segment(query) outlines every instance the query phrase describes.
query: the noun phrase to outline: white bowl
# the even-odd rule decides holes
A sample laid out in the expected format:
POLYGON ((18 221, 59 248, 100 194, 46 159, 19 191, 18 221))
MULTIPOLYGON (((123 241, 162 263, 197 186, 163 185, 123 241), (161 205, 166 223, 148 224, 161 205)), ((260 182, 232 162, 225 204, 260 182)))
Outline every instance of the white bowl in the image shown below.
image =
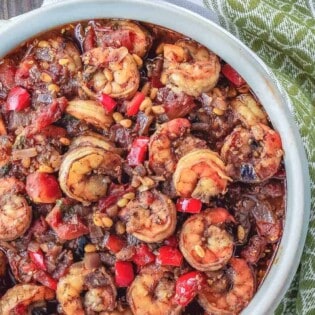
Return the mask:
POLYGON ((277 306, 290 284, 297 269, 303 249, 308 225, 310 202, 310 188, 307 162, 299 133, 289 110, 289 102, 269 70, 256 55, 236 38, 214 23, 200 16, 182 8, 161 1, 138 0, 70 0, 35 10, 5 24, 0 30, 0 58, 27 39, 54 27, 71 22, 82 20, 98 18, 126 18, 149 22, 164 26, 179 32, 192 38, 209 48, 235 68, 249 84, 263 105, 268 114, 275 129, 280 133, 285 153, 284 158, 287 176, 286 213, 284 231, 280 245, 272 267, 262 285, 248 306, 241 314, 246 315, 271 314, 277 306))

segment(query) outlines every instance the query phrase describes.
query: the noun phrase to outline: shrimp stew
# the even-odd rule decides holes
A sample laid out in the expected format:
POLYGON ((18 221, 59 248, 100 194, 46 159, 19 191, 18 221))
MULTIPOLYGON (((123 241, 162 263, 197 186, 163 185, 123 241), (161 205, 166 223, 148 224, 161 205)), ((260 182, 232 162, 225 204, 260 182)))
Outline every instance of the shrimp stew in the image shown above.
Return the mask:
POLYGON ((250 302, 271 265, 282 234, 285 209, 285 170, 280 136, 273 128, 264 109, 245 81, 234 69, 205 47, 182 35, 155 25, 123 20, 96 20, 76 23, 52 30, 25 43, 0 60, 0 315, 21 314, 111 315, 239 314, 250 302))

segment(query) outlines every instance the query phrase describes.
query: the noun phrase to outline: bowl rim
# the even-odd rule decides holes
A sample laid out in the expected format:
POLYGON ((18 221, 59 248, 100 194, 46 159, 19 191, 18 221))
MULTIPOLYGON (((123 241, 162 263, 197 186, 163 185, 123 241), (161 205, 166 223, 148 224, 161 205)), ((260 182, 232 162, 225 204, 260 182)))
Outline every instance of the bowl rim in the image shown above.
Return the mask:
POLYGON ((55 27, 68 23, 96 18, 124 18, 148 22, 167 27, 190 37, 209 48, 236 69, 249 84, 268 114, 274 128, 280 133, 285 153, 284 158, 287 175, 286 208, 284 231, 276 256, 266 278, 247 307, 242 311, 243 315, 272 313, 275 309, 291 283, 299 264, 305 242, 310 212, 310 182, 306 157, 302 141, 290 110, 292 106, 287 95, 270 70, 259 57, 234 36, 220 26, 198 14, 173 4, 162 1, 155 2, 148 0, 67 0, 69 1, 47 5, 18 17, 3 25, 0 29, 0 58, 25 41, 55 27))

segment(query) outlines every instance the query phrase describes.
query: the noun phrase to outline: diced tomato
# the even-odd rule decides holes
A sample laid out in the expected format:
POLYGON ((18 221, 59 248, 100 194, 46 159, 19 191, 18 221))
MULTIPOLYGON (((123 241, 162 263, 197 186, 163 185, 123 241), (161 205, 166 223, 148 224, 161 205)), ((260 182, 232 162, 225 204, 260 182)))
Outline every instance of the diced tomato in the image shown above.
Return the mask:
POLYGON ((154 262, 156 257, 155 256, 150 249, 147 244, 140 244, 140 245, 136 247, 136 252, 132 259, 136 265, 140 266, 141 267, 154 262))
POLYGON ((87 226, 81 222, 77 215, 72 216, 71 220, 67 222, 63 221, 61 209, 62 202, 68 203, 66 201, 62 201, 56 205, 49 213, 46 217, 46 221, 48 224, 55 232, 60 239, 66 240, 70 240, 75 239, 85 234, 89 234, 89 230, 87 226))
POLYGON ((28 175, 26 181, 26 190, 29 196, 33 202, 38 203, 53 203, 62 196, 58 181, 57 180, 54 175, 46 173, 39 172, 35 172, 28 175))
POLYGON ((222 68, 221 70, 224 76, 237 87, 239 87, 246 83, 244 79, 240 76, 236 70, 232 68, 229 64, 225 64, 222 68))
POLYGON ((32 261, 36 266, 37 267, 42 270, 47 271, 47 267, 45 262, 44 255, 41 249, 39 249, 35 252, 29 250, 28 252, 29 256, 32 261))
POLYGON ((183 256, 179 250, 177 248, 169 246, 163 246, 158 250, 157 263, 158 263, 162 265, 172 266, 176 266, 178 267, 182 264, 183 260, 183 256))
POLYGON ((127 105, 127 115, 129 116, 133 116, 137 114, 139 110, 140 106, 142 102, 145 98, 145 97, 144 93, 138 91, 134 96, 129 102, 127 105))
POLYGON ((133 266, 131 262, 123 261, 117 261, 115 264, 115 281, 117 286, 120 287, 128 287, 134 279, 134 273, 133 266))
POLYGON ((17 86, 13 88, 12 88, 9 93, 6 102, 6 109, 10 111, 11 110, 20 111, 30 106, 31 101, 31 97, 28 91, 21 87, 17 86))
POLYGON ((200 272, 196 271, 192 271, 185 274, 179 277, 176 282, 174 301, 176 303, 180 305, 185 306, 189 304, 198 293, 201 289, 203 285, 205 280, 204 275, 200 272))
POLYGON ((51 103, 46 106, 42 108, 37 112, 36 113, 35 117, 31 125, 27 127, 25 132, 27 136, 33 135, 34 134, 40 131, 46 127, 50 125, 59 119, 60 119, 68 103, 67 99, 64 97, 60 97, 62 98, 54 99, 51 103))
POLYGON ((115 235, 110 235, 105 243, 105 246, 111 251, 115 253, 118 253, 125 245, 125 244, 124 240, 119 237, 115 235))
POLYGON ((133 141, 131 149, 127 157, 128 164, 131 166, 136 166, 144 162, 146 155, 148 149, 149 137, 147 137, 141 136, 143 137, 139 137, 133 141))
POLYGON ((168 246, 175 247, 179 246, 178 245, 178 240, 176 236, 174 235, 170 236, 169 238, 165 239, 164 244, 168 246))
POLYGON ((43 285, 53 290, 56 290, 57 288, 57 283, 59 283, 46 272, 42 270, 38 270, 34 275, 34 279, 43 285))
POLYGON ((200 212, 202 207, 202 203, 199 199, 189 198, 180 198, 177 200, 176 207, 177 211, 187 213, 198 213, 200 212))
POLYGON ((113 98, 108 95, 104 93, 102 93, 99 98, 100 101, 103 106, 107 111, 107 112, 111 113, 116 107, 117 103, 113 98))

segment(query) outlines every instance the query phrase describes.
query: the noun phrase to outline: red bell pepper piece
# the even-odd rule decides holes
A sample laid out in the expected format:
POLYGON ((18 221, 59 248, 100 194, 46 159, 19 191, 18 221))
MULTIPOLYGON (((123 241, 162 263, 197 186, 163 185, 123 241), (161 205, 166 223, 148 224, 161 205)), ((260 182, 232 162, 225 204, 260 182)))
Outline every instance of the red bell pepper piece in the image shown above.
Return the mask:
POLYGON ((89 228, 84 224, 80 220, 77 215, 73 215, 69 221, 64 222, 62 215, 61 206, 67 207, 71 205, 67 199, 63 199, 58 202, 55 206, 48 214, 45 219, 48 224, 54 231, 60 239, 67 240, 71 240, 79 237, 85 234, 89 234, 89 228))
POLYGON ((176 207, 177 211, 181 212, 190 213, 198 213, 200 212, 202 207, 202 203, 199 199, 189 198, 180 198, 177 200, 176 207))
POLYGON ((105 243, 105 246, 111 251, 115 253, 117 253, 125 246, 125 242, 119 237, 115 235, 110 235, 105 243))
POLYGON ((184 306, 188 305, 198 293, 199 289, 200 291, 205 281, 204 275, 200 272, 196 271, 192 271, 181 276, 177 279, 176 284, 175 291, 175 295, 173 299, 175 303, 184 306))
POLYGON ((163 246, 158 250, 157 262, 162 265, 175 266, 179 267, 182 264, 183 260, 183 256, 180 251, 176 248, 169 246, 163 246))
POLYGON ((39 249, 35 252, 29 250, 28 253, 31 260, 35 265, 38 268, 42 270, 47 271, 47 267, 45 261, 43 251, 42 253, 41 249, 39 249))
POLYGON ((135 264, 141 267, 154 262, 156 257, 155 256, 150 249, 147 244, 142 244, 136 247, 136 252, 133 257, 132 259, 135 264))
POLYGON ((137 114, 139 110, 140 106, 140 105, 145 98, 145 94, 141 92, 138 91, 134 96, 129 102, 127 105, 127 115, 129 116, 133 116, 137 114))
POLYGON ((237 87, 239 87, 246 83, 244 79, 240 76, 236 70, 232 68, 229 64, 225 64, 222 68, 221 70, 224 76, 237 87))
POLYGON ((139 137, 133 141, 131 149, 127 157, 128 164, 131 166, 136 166, 142 163, 145 159, 146 154, 148 149, 149 137, 147 137, 141 136, 143 137, 139 137))
POLYGON ((116 107, 117 103, 113 98, 108 95, 104 93, 102 93, 99 98, 100 101, 103 106, 109 113, 113 111, 116 107))
POLYGON ((7 110, 11 110, 20 111, 30 106, 31 97, 28 91, 24 88, 17 86, 10 90, 7 98, 6 105, 7 110))
POLYGON ((120 287, 126 287, 130 285, 134 278, 134 272, 133 267, 131 262, 123 261, 117 261, 115 264, 115 281, 117 286, 120 287))
POLYGON ((34 279, 43 285, 53 290, 56 290, 57 288, 57 283, 59 283, 46 272, 42 270, 38 270, 34 275, 34 279))

